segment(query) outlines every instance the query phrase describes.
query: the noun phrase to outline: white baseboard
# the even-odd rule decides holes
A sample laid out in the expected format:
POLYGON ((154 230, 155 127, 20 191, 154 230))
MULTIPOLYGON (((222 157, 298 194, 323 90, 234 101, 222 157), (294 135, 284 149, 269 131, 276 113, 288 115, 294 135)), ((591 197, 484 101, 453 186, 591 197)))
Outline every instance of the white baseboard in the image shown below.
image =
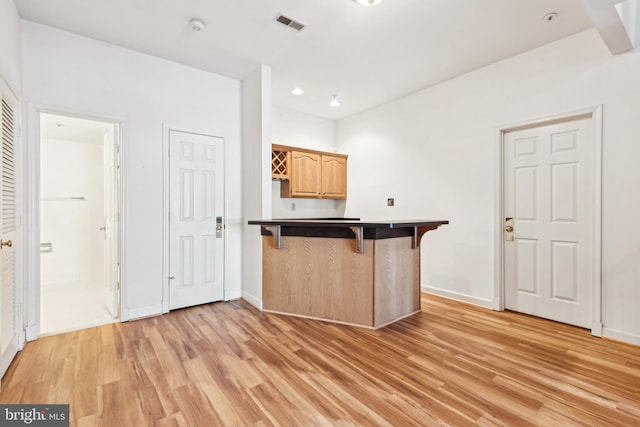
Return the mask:
POLYGON ((633 334, 626 332, 620 331, 615 329, 609 328, 605 326, 603 329, 603 337, 636 345, 640 345, 640 335, 633 334))
POLYGON ((421 291, 426 293, 435 295, 479 306, 490 309, 494 309, 494 304, 493 300, 479 298, 456 292, 447 290, 440 289, 432 287, 425 285, 421 285, 421 291))
POLYGON ((29 341, 33 341, 39 338, 40 333, 39 328, 39 326, 33 325, 28 325, 25 329, 26 340, 29 342, 29 341))
POLYGON ((243 291, 242 296, 242 298, 255 307, 261 311, 262 311, 262 300, 249 293, 245 291, 243 291))
POLYGON ((162 314, 162 304, 144 307, 125 310, 122 310, 121 317, 121 321, 137 320, 137 319, 154 316, 162 314))
POLYGON ((243 297, 243 295, 241 291, 233 291, 226 295, 225 296, 224 301, 230 301, 239 299, 243 297))

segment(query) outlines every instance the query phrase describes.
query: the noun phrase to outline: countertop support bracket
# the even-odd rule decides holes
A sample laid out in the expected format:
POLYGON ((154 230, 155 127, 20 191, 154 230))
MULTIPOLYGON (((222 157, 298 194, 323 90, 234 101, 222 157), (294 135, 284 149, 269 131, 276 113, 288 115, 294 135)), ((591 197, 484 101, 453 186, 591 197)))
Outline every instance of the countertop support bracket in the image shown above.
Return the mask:
POLYGON ((280 225, 277 225, 273 226, 265 226, 263 227, 273 235, 275 247, 276 249, 280 249, 281 247, 281 227, 280 225))
POLYGON ((414 226, 414 234, 412 238, 412 249, 414 249, 419 248, 420 242, 423 235, 428 231, 438 228, 438 226, 414 226))
POLYGON ((350 227, 350 228, 353 232, 355 234, 356 242, 356 252, 361 254, 364 253, 364 238, 363 227, 350 227))

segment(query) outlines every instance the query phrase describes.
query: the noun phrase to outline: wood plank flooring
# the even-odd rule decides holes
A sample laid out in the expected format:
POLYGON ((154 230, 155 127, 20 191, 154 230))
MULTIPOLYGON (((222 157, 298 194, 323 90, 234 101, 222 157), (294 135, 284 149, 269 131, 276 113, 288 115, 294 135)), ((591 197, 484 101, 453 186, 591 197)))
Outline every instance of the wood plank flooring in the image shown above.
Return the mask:
POLYGON ((374 331, 258 312, 244 301, 217 303, 172 312, 168 315, 126 323, 108 325, 41 339, 27 344, 2 379, 1 403, 70 403, 72 426, 215 426, 219 425, 258 426, 407 426, 470 425, 493 426, 640 426, 640 347, 591 337, 589 331, 514 313, 492 311, 428 295, 422 295, 422 312, 378 331, 374 331))

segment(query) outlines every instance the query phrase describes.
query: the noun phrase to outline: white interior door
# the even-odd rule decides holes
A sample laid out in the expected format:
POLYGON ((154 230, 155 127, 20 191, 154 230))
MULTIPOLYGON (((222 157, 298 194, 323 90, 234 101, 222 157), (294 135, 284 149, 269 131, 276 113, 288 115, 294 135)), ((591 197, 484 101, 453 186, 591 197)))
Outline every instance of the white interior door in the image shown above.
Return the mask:
POLYGON ((222 224, 224 209, 224 151, 223 139, 210 136, 171 131, 169 136, 170 156, 170 173, 169 264, 170 270, 169 277, 170 295, 169 308, 173 309, 222 300, 223 296, 223 262, 224 232, 222 224))
POLYGON ((594 228, 594 143, 591 130, 592 119, 578 120, 505 133, 505 217, 513 219, 513 241, 508 240, 509 233, 505 232, 505 308, 587 328, 592 326, 593 256, 594 228))
POLYGON ((104 223, 103 227, 104 235, 104 273, 105 305, 110 314, 114 317, 118 317, 119 309, 119 264, 117 237, 119 211, 117 194, 118 182, 118 145, 116 128, 114 124, 105 134, 103 138, 104 158, 104 223))
POLYGON ((1 145, 2 149, 0 167, 1 180, 0 191, 0 230, 1 234, 0 253, 0 286, 1 290, 0 309, 0 378, 3 376, 18 350, 19 344, 19 329, 17 311, 18 299, 15 276, 16 250, 17 237, 16 226, 16 191, 15 178, 16 174, 15 143, 15 134, 17 126, 15 122, 15 110, 16 102, 8 93, 1 78, 0 81, 1 115, 1 145))

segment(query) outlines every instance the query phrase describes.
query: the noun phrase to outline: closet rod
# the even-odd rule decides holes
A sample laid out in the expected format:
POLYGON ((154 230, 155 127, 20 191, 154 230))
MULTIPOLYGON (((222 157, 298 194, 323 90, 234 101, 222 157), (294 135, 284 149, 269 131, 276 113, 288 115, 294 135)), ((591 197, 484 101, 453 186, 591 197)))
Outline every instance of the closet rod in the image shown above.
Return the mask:
POLYGON ((86 198, 83 196, 71 196, 69 197, 43 197, 42 196, 41 201, 70 201, 68 200, 75 201, 86 201, 86 198))

